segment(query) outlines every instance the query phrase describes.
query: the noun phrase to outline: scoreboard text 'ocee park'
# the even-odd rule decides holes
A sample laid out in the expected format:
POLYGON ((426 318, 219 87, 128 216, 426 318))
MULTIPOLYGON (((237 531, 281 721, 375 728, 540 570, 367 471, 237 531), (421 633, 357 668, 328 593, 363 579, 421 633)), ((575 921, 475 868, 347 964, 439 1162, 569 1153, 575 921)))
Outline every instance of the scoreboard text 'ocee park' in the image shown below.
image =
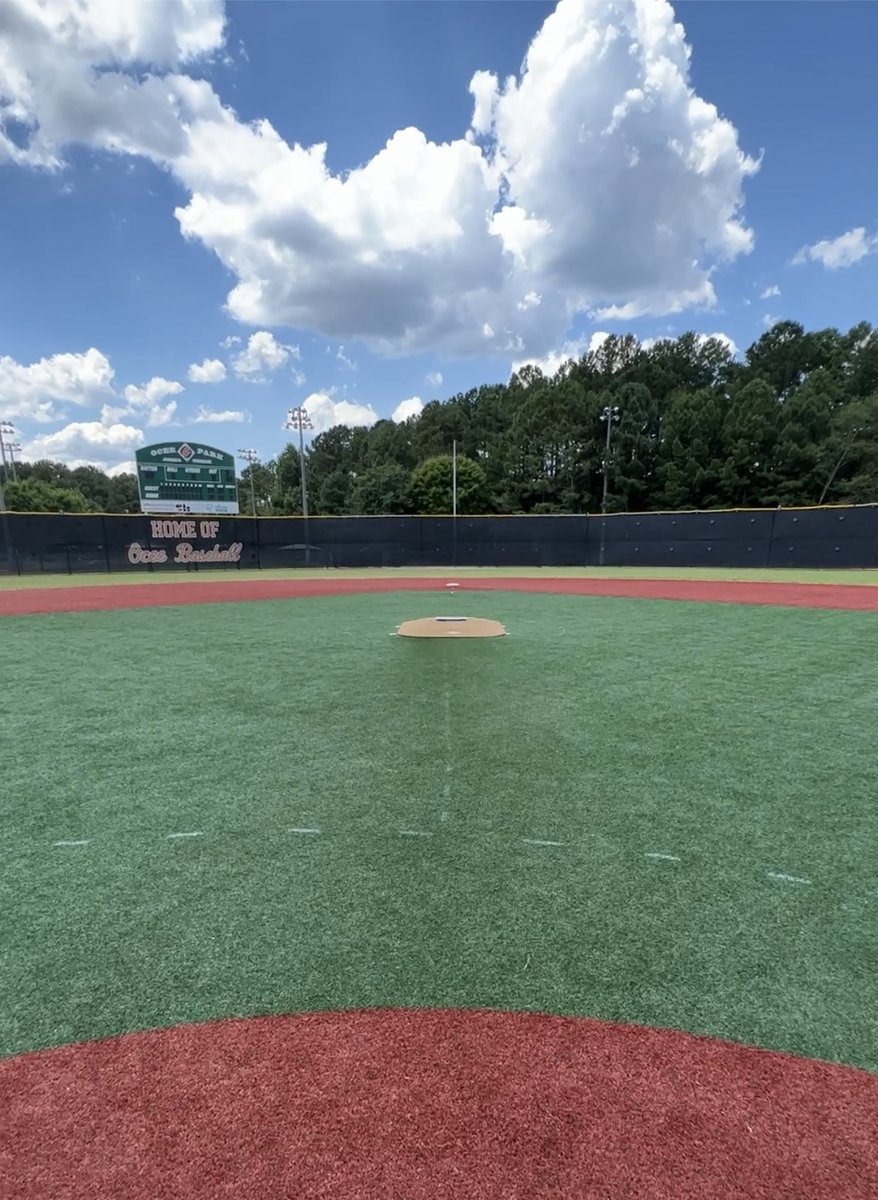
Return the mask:
POLYGON ((235 515, 239 513, 235 460, 232 455, 214 447, 184 442, 180 444, 161 443, 141 448, 135 454, 141 510, 145 513, 168 514, 209 513, 235 515))

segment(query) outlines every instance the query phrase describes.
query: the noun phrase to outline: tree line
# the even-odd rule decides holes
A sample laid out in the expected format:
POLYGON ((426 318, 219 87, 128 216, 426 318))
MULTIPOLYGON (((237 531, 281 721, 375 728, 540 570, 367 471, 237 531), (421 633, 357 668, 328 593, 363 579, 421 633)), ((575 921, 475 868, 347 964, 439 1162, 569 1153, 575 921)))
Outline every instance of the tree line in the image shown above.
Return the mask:
MULTIPOLYGON (((452 506, 452 446, 457 443, 458 511, 472 513, 553 513, 626 511, 878 502, 878 330, 863 322, 845 333, 832 328, 808 332, 797 322, 783 321, 770 328, 737 360, 723 341, 689 333, 644 347, 631 335, 608 337, 599 348, 547 375, 532 365, 521 369, 505 384, 486 385, 426 405, 420 414, 401 424, 383 419, 369 428, 336 427, 316 436, 306 451, 309 509, 315 514, 449 513, 452 506)), ((133 476, 108 478, 91 466, 70 471, 56 463, 20 467, 20 482, 7 485, 8 507, 31 507, 32 499, 52 510, 76 504, 70 511, 138 511, 133 476)), ((301 513, 299 452, 291 443, 272 460, 245 468, 239 486, 241 509, 267 515, 301 513)))

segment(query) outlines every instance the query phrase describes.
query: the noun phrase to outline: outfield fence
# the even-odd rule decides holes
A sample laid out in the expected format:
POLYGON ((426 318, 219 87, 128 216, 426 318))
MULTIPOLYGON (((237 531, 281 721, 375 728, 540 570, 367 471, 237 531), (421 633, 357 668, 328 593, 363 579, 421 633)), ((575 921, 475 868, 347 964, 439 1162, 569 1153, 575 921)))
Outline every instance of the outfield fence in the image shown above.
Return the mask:
POLYGON ((0 513, 0 574, 185 571, 313 566, 327 568, 453 566, 556 567, 560 566, 778 568, 878 568, 878 504, 852 507, 631 514, 588 515, 431 517, 425 516, 274 518, 76 514, 0 513))

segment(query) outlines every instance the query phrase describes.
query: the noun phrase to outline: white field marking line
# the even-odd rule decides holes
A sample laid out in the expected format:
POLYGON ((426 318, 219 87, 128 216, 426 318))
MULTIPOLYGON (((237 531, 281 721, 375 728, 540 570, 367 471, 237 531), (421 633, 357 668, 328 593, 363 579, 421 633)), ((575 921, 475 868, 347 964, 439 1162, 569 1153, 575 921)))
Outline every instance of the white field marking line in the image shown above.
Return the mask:
POLYGON ((449 668, 446 662, 446 667, 443 696, 444 718, 445 764, 446 780, 443 787, 443 798, 446 805, 450 805, 451 795, 451 775, 453 771, 452 752, 451 709, 450 681, 448 676, 449 668))
POLYGON ((675 861, 680 861, 679 856, 662 853, 651 852, 653 853, 646 853, 645 857, 658 860, 675 861))
POLYGON ((768 877, 779 881, 810 885, 811 881, 807 879, 792 876, 787 874, 774 872, 768 872, 768 877))
POLYGON ((312 828, 295 827, 291 828, 288 828, 287 832, 302 835, 319 835, 321 831, 319 828, 312 828))
POLYGON ((407 829, 401 829, 398 831, 401 836, 416 837, 431 837, 433 832, 426 831, 407 829))
POLYGON ((558 841, 524 838, 522 840, 525 844, 543 846, 561 847, 565 845, 565 843, 558 841))
POLYGON ((166 835, 168 840, 174 839, 193 838, 203 836, 203 831, 195 831, 193 832, 177 832, 166 835))
POLYGON ((89 840, 60 840, 51 844, 55 847, 80 846, 89 844, 89 840))

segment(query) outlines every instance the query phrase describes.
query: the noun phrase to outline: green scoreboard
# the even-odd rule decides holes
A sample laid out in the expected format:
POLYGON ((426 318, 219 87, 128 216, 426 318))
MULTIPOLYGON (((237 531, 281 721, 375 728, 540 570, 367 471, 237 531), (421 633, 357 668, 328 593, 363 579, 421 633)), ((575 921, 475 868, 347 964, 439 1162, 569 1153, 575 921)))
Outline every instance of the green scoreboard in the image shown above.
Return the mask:
POLYGON ((164 514, 190 513, 239 514, 235 461, 232 455, 216 448, 188 442, 172 444, 166 442, 145 447, 137 451, 135 456, 141 510, 145 513, 164 514))

